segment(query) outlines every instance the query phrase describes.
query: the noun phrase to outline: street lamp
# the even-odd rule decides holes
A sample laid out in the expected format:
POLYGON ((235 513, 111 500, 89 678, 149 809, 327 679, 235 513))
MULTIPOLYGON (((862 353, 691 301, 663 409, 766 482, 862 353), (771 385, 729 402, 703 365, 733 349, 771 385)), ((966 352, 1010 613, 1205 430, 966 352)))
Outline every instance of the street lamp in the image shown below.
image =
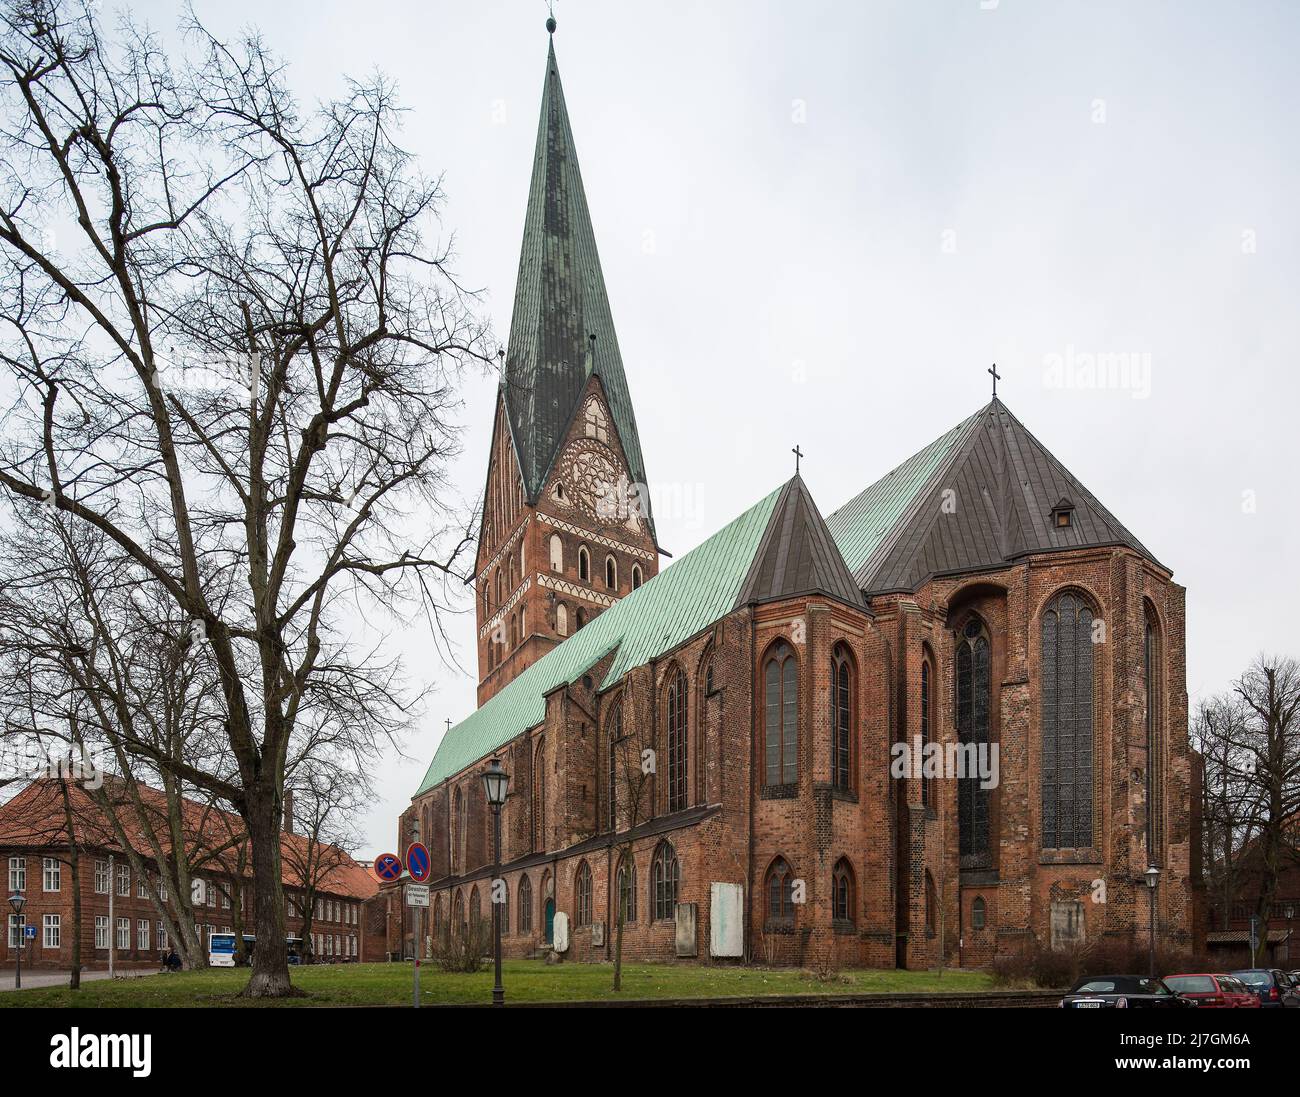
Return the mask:
POLYGON ((1156 976, 1155 951, 1156 916, 1156 890, 1160 875, 1160 869, 1153 864, 1148 867, 1144 875, 1150 894, 1149 975, 1153 980, 1156 976))
POLYGON ((501 904, 496 901, 501 858, 501 809, 506 800, 509 778, 499 759, 494 757, 490 761, 482 776, 486 798, 492 810, 494 831, 494 877, 492 889, 495 982, 492 994, 492 1005, 504 1005, 504 999, 501 969, 501 904))
POLYGON ((1295 911, 1294 904, 1288 903, 1284 909, 1284 913, 1287 921, 1287 955, 1288 963, 1290 960, 1291 939, 1292 933, 1291 924, 1295 911))
POLYGON ((25 896, 21 893, 16 891, 9 896, 8 901, 16 917, 16 948, 15 989, 21 989, 21 960, 24 943, 25 929, 22 919, 22 914, 26 901, 25 896))

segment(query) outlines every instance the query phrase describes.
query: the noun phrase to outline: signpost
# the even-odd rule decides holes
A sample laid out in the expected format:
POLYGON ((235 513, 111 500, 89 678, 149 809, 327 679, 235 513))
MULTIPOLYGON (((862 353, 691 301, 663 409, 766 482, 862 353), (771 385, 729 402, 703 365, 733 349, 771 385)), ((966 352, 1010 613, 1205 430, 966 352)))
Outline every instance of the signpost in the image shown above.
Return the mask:
POLYGON ((386 853, 379 856, 375 862, 375 873, 380 880, 386 882, 396 881, 400 877, 403 870, 402 862, 395 854, 386 853))
POLYGON ((431 861, 428 849, 420 841, 410 844, 407 851, 406 866, 412 880, 420 884, 426 883, 431 874, 431 861))
MULTIPOLYGON (((430 892, 428 884, 416 883, 408 883, 404 888, 406 905, 415 908, 427 908, 430 904, 430 892)), ((415 942, 414 955, 414 1008, 420 1008, 420 986, 421 946, 417 933, 415 942)), ((425 875, 427 879, 427 849, 424 853, 426 858, 425 875)), ((419 850, 425 850, 420 845, 419 850)), ((412 851, 417 847, 411 846, 412 851)))

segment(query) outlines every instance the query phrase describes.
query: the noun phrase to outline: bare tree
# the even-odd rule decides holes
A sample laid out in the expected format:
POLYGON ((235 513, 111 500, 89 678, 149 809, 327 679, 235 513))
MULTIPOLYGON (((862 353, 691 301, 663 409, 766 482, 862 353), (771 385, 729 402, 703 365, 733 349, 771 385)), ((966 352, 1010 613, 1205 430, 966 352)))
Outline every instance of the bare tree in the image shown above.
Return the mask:
POLYGON ((392 88, 381 76, 349 85, 346 96, 306 111, 293 99, 280 64, 255 34, 228 46, 187 18, 192 54, 175 67, 152 35, 126 22, 112 41, 102 33, 91 6, 46 0, 5 3, 0 27, 0 354, 15 387, 0 439, 0 483, 16 505, 51 507, 102 533, 133 569, 135 582, 165 595, 207 646, 219 686, 223 735, 234 772, 215 771, 168 754, 146 737, 125 736, 122 750, 236 807, 250 836, 258 946, 247 995, 289 995, 280 841, 284 779, 295 728, 315 708, 348 713, 359 753, 400 733, 406 719, 399 667, 356 645, 339 626, 359 605, 426 614, 436 639, 471 537, 471 523, 446 496, 445 470, 458 445, 456 382, 464 362, 489 360, 475 306, 447 271, 449 245, 438 241, 442 193, 395 143, 400 119, 392 88))
POLYGON ((1246 875, 1258 883, 1250 899, 1262 925, 1267 926, 1282 869, 1296 862, 1296 849, 1291 829, 1300 806, 1300 664, 1295 659, 1260 655, 1227 693, 1200 706, 1194 737, 1206 763, 1203 795, 1205 862, 1210 884, 1230 914, 1246 875))
POLYGON ((629 902, 633 901, 636 891, 634 851, 637 827, 649 813, 649 799, 652 794, 655 769, 655 752, 632 733, 624 734, 622 726, 622 703, 609 730, 611 738, 611 765, 617 766, 611 788, 616 802, 610 807, 612 819, 616 827, 624 825, 614 846, 617 853, 613 886, 615 911, 613 991, 621 991, 623 940, 629 902))

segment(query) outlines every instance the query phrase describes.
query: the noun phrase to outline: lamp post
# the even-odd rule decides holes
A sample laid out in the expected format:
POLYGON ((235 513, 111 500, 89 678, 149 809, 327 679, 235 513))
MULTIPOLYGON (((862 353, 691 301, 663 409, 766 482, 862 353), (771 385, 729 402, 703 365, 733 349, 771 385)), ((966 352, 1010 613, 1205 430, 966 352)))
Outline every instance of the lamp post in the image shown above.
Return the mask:
POLYGON ((15 953, 16 961, 14 989, 21 989, 21 959, 24 946, 25 928, 22 918, 22 914, 26 901, 25 896, 21 893, 16 891, 9 896, 8 901, 17 919, 16 930, 16 949, 15 953))
POLYGON ((1150 900, 1149 973, 1150 978, 1154 979, 1156 975, 1155 946, 1156 922, 1156 890, 1160 875, 1160 869, 1153 864, 1148 867, 1144 875, 1149 891, 1150 900))
POLYGON ((495 981, 492 995, 492 1005, 504 1005, 504 989, 502 983, 501 938, 501 897, 499 880, 501 856, 501 809, 506 799, 509 780, 509 776, 502 766, 499 758, 493 757, 482 775, 486 798, 493 812, 494 846, 494 876, 491 893, 493 918, 495 981))
POLYGON ((1287 959, 1289 964, 1291 958, 1290 953, 1291 945, 1290 945, 1292 933, 1291 924, 1295 911, 1294 904, 1288 903, 1284 909, 1284 913, 1287 921, 1287 959))

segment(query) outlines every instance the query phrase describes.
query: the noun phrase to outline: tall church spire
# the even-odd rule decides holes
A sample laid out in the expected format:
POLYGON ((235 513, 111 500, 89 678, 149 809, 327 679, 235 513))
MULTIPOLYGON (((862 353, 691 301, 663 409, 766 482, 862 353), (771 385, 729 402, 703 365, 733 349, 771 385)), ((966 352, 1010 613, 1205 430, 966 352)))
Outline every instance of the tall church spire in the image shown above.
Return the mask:
MULTIPOLYGON (((646 476, 636 424, 604 282, 567 111, 552 39, 549 43, 545 81, 503 385, 511 432, 529 502, 537 501, 592 373, 599 376, 634 483, 645 483, 646 476)), ((547 30, 554 34, 554 19, 547 19, 547 30)))

